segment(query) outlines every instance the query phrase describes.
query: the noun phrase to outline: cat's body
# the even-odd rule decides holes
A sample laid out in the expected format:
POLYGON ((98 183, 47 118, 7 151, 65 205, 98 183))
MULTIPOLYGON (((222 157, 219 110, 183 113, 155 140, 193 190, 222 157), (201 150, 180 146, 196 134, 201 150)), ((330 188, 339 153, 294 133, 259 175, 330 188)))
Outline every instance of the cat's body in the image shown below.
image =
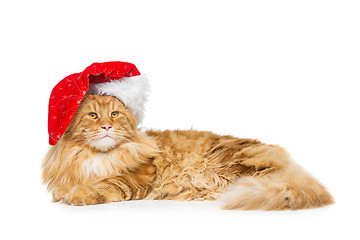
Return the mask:
POLYGON ((325 188, 298 166, 290 160, 285 150, 278 146, 264 144, 254 139, 241 139, 230 136, 221 136, 208 132, 192 131, 150 131, 142 132, 137 130, 135 119, 122 103, 113 97, 88 95, 81 105, 71 124, 64 135, 56 145, 50 149, 43 162, 43 181, 48 184, 48 189, 53 192, 53 201, 61 201, 68 204, 79 205, 94 204, 137 199, 207 200, 214 200, 224 196, 225 208, 277 210, 307 208, 323 206, 332 203, 332 198, 325 188))

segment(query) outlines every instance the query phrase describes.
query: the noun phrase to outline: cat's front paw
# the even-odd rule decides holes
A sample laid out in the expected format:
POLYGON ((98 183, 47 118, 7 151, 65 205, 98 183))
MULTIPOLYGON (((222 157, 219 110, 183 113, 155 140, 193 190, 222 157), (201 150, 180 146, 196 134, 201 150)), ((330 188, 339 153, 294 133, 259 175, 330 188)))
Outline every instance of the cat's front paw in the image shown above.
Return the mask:
POLYGON ((55 189, 52 193, 52 197, 53 197, 52 201, 55 202, 63 202, 66 196, 71 190, 74 187, 66 186, 61 186, 63 187, 59 187, 55 188, 55 189))
POLYGON ((97 204, 101 202, 97 201, 98 195, 94 190, 89 187, 81 186, 75 186, 72 190, 67 196, 64 201, 66 204, 78 206, 88 205, 97 204))
POLYGON ((63 202, 69 205, 80 206, 87 205, 91 205, 104 203, 106 202, 104 197, 96 192, 93 188, 85 186, 76 186, 74 187, 60 187, 55 189, 53 193, 53 201, 58 201, 63 202))

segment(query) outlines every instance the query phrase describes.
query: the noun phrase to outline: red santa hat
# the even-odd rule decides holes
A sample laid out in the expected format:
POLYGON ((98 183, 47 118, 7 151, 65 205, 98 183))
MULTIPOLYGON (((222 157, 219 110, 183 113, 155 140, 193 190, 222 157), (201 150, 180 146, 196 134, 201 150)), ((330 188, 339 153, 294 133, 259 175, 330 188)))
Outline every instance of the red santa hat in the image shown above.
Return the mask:
POLYGON ((117 62, 94 63, 89 66, 82 72, 69 75, 58 83, 52 90, 49 102, 48 124, 49 140, 50 145, 55 145, 66 130, 73 118, 81 102, 87 93, 92 94, 114 96, 124 103, 127 107, 134 115, 137 120, 138 124, 142 121, 144 114, 144 104, 148 98, 149 84, 147 78, 140 74, 135 65, 131 63, 115 61, 117 62))

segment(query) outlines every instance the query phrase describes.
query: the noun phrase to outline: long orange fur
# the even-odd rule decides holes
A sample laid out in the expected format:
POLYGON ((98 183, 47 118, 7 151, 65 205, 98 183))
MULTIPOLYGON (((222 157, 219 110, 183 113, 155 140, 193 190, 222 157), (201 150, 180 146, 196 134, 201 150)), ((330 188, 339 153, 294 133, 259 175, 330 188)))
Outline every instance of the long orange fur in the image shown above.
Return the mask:
POLYGON ((72 205, 87 205, 139 199, 206 200, 224 199, 224 209, 237 209, 250 210, 254 209, 271 210, 297 209, 319 207, 333 203, 332 197, 321 184, 291 160, 284 149, 275 145, 268 145, 252 139, 241 139, 230 136, 222 136, 209 132, 189 130, 185 131, 150 131, 143 132, 136 129, 136 120, 127 108, 116 98, 108 96, 87 95, 81 104, 73 120, 65 133, 56 145, 50 148, 42 163, 42 178, 53 195, 53 201, 59 201, 72 205), (104 129, 104 125, 112 127, 108 133, 104 129), (90 118, 91 113, 96 113, 97 119, 90 118), (115 117, 111 116, 113 112, 120 113, 115 117), (107 133, 112 136, 100 137, 107 133))

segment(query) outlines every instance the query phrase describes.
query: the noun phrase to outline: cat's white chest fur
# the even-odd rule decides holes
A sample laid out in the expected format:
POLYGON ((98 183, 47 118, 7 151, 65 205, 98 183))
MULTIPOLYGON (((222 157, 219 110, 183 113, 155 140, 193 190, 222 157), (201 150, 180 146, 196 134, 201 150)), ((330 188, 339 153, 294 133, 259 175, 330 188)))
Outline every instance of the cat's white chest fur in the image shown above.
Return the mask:
POLYGON ((86 177, 105 177, 113 174, 115 170, 116 160, 116 158, 114 154, 108 153, 98 153, 86 159, 82 164, 82 169, 85 176, 86 177))

